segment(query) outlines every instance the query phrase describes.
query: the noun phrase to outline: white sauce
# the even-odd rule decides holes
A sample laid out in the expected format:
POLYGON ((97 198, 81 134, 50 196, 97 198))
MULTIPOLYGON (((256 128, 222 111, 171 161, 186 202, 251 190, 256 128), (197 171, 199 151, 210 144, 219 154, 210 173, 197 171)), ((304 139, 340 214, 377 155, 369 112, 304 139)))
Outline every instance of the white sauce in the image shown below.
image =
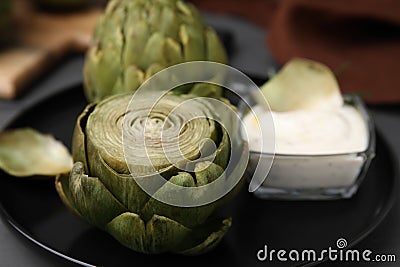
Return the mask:
POLYGON ((312 155, 335 154, 358 152, 364 151, 367 147, 369 138, 366 123, 363 119, 359 111, 349 104, 331 109, 300 110, 285 112, 272 112, 275 129, 271 128, 269 123, 262 123, 271 119, 267 119, 271 114, 260 106, 255 106, 253 109, 257 117, 256 119, 251 112, 244 117, 244 124, 248 137, 250 150, 253 151, 272 153, 266 147, 262 148, 261 142, 270 142, 273 137, 273 131, 275 130, 275 153, 279 154, 304 155, 312 155), (263 135, 260 134, 260 128, 262 129, 263 135))

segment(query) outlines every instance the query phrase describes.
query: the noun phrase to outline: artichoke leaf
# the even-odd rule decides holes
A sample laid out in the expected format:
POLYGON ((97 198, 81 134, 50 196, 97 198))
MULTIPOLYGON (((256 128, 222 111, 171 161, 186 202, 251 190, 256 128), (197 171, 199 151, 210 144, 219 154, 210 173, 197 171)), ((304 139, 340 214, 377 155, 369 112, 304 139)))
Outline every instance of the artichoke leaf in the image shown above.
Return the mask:
POLYGON ((222 88, 219 86, 214 84, 202 83, 196 83, 192 88, 190 91, 190 94, 195 95, 201 97, 209 97, 216 98, 221 96, 222 94, 222 88))
POLYGON ((84 173, 84 168, 82 162, 76 162, 74 165, 70 175, 69 184, 68 183, 72 205, 79 213, 84 218, 90 223, 98 227, 103 229, 112 219, 126 211, 126 209, 107 189, 98 178, 90 177, 84 173))
POLYGON ((176 189, 167 185, 173 184, 185 187, 195 187, 205 185, 213 181, 222 175, 224 171, 221 167, 210 162, 201 162, 196 164, 195 171, 196 182, 192 175, 186 172, 181 172, 170 178, 170 180, 156 192, 152 198, 147 202, 142 211, 142 215, 144 219, 148 219, 155 214, 173 218, 178 222, 187 227, 191 228, 206 221, 207 219, 215 209, 217 205, 217 201, 206 205, 195 207, 182 207, 172 206, 157 200, 156 198, 164 198, 162 199, 175 198, 178 196, 182 197, 182 203, 186 197, 193 198, 198 198, 200 193, 204 193, 204 190, 195 191, 190 193, 190 196, 184 194, 179 190, 179 195, 176 189), (207 164, 208 167, 204 169, 204 164, 207 164))
POLYGON ((56 176, 55 183, 56 190, 65 206, 76 215, 80 217, 82 217, 81 216, 78 211, 73 205, 71 192, 69 189, 69 181, 70 173, 62 173, 64 174, 59 174, 56 176))
POLYGON ((343 105, 343 101, 337 81, 332 71, 326 66, 320 63, 311 60, 300 58, 295 58, 290 61, 270 80, 261 87, 261 92, 265 97, 272 111, 282 112, 294 110, 307 109, 323 109, 336 108, 343 105))
POLYGON ((143 52, 141 53, 141 57, 139 65, 140 68, 146 70, 153 62, 157 62, 157 63, 162 65, 166 65, 166 60, 163 54, 163 49, 165 41, 165 37, 159 32, 154 32, 150 37, 147 42, 143 52))
POLYGON ((107 224, 106 231, 109 233, 122 244, 136 251, 147 253, 160 253, 170 251, 177 247, 191 232, 191 230, 173 220, 159 215, 155 215, 146 223, 136 214, 127 212, 120 215, 107 224))
POLYGON ((223 127, 222 132, 222 137, 219 145, 216 151, 216 156, 214 162, 216 164, 220 166, 225 169, 227 167, 229 160, 230 156, 231 144, 229 136, 226 130, 223 127))
POLYGON ((187 244, 192 242, 192 247, 178 251, 175 251, 181 254, 190 255, 196 255, 205 253, 211 250, 217 246, 221 241, 224 236, 230 228, 232 224, 232 218, 226 218, 220 222, 215 220, 209 223, 205 226, 202 226, 202 229, 196 229, 198 228, 193 229, 194 237, 192 234, 191 239, 183 241, 183 244, 187 244), (197 240, 197 244, 193 246, 193 240, 197 240), (205 237, 204 239, 205 234, 209 234, 205 237), (200 243, 198 240, 201 240, 200 243))
POLYGON ((183 58, 182 51, 180 44, 173 39, 169 38, 167 38, 164 45, 164 53, 168 66, 177 64, 183 62, 183 58))
POLYGON ((20 177, 24 177, 37 175, 50 176, 54 176, 60 173, 68 172, 71 170, 73 162, 70 154, 67 148, 60 142, 56 140, 53 136, 43 134, 31 128, 23 128, 19 129, 9 130, 0 133, 0 169, 2 169, 11 175, 20 177))
POLYGON ((169 6, 164 6, 162 10, 160 18, 161 18, 162 23, 157 24, 160 28, 159 30, 167 37, 169 37, 173 39, 177 39, 178 38, 178 34, 179 28, 180 23, 178 18, 175 14, 174 10, 169 6))
POLYGON ((90 104, 85 107, 85 108, 83 112, 78 116, 74 130, 73 134, 72 145, 72 156, 74 161, 76 162, 78 161, 83 163, 84 165, 84 169, 86 173, 90 173, 89 172, 87 164, 87 158, 86 143, 85 132, 86 124, 88 117, 94 109, 96 105, 94 104, 90 104))
POLYGON ((137 21, 133 24, 127 25, 125 28, 126 35, 125 42, 123 57, 124 62, 126 66, 130 66, 139 61, 142 56, 142 53, 150 36, 150 32, 149 27, 144 21, 137 21))
POLYGON ((192 61, 201 60, 205 58, 205 51, 204 38, 202 34, 196 30, 193 26, 189 25, 181 25, 179 33, 180 39, 183 46, 183 53, 185 61, 192 61))
POLYGON ((94 46, 88 51, 88 55, 84 65, 84 72, 85 94, 87 98, 93 100, 93 102, 97 102, 110 92, 114 87, 117 80, 121 72, 120 55, 114 47, 110 47, 106 52, 102 51, 98 46, 94 46), (96 88, 96 91, 90 90, 86 88, 96 88))
POLYGON ((140 69, 135 66, 129 66, 125 71, 124 76, 123 74, 124 80, 124 84, 120 90, 116 88, 116 94, 119 93, 126 93, 135 91, 143 83, 145 79, 145 75, 140 69))
POLYGON ((207 60, 220 63, 224 63, 227 62, 227 55, 223 45, 217 34, 213 29, 209 28, 208 27, 205 31, 206 46, 207 60))
POLYGON ((119 174, 113 169, 104 161, 99 153, 96 153, 92 158, 92 162, 93 162, 91 170, 92 175, 99 178, 106 187, 116 198, 120 202, 130 211, 133 212, 138 213, 146 202, 148 201, 149 197, 137 184, 134 178, 129 174, 119 174))

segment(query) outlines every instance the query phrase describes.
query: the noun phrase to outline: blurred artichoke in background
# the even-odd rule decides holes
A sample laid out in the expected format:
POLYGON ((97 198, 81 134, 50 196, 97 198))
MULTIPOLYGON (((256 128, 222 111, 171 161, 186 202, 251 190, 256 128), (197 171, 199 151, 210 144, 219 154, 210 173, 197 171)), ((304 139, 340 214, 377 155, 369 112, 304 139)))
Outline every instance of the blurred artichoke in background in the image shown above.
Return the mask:
POLYGON ((205 26, 200 14, 192 4, 177 0, 115 0, 110 2, 96 29, 94 36, 94 42, 87 54, 84 68, 85 94, 89 101, 96 102, 110 95, 126 92, 133 92, 148 78, 157 72, 172 65, 189 61, 211 61, 223 63, 227 63, 227 56, 224 48, 219 38, 214 30, 205 26))
POLYGON ((10 18, 11 18, 12 2, 11 0, 3 0, 1 1, 0 2, 0 45, 7 40, 7 38, 8 34, 7 34, 10 18))
POLYGON ((66 11, 75 10, 86 6, 89 4, 90 0, 35 0, 35 1, 38 6, 47 10, 56 11, 66 11))
MULTIPOLYGON (((225 176, 224 171, 229 161, 231 150, 231 140, 224 128, 217 121, 207 118, 217 116, 206 100, 198 98, 192 103, 176 114, 167 116, 175 108, 193 96, 167 94, 153 108, 149 116, 144 115, 143 111, 153 106, 153 102, 145 97, 140 99, 140 105, 128 106, 133 94, 120 94, 108 98, 97 104, 90 104, 78 118, 74 132, 72 153, 75 164, 70 175, 59 175, 56 180, 56 188, 62 200, 72 211, 92 224, 106 231, 124 245, 138 252, 151 253, 173 252, 187 254, 197 254, 206 252, 216 246, 230 227, 231 218, 219 220, 214 217, 214 212, 230 199, 242 185, 243 179, 235 184, 231 175, 225 176), (199 189, 216 180, 221 181, 225 188, 231 181, 235 187, 224 197, 205 205, 189 207, 172 206, 158 200, 154 196, 183 196, 166 186, 172 184, 199 189), (161 174, 168 182, 160 185, 153 195, 147 195, 131 175, 145 180, 155 174, 161 174), (203 158, 202 141, 206 139, 213 140, 216 148, 212 161, 208 156, 203 158), (182 157, 193 162, 193 171, 186 171, 176 167, 182 157), (180 125, 181 121, 200 114, 207 116, 188 121, 184 126, 180 125), (127 163, 124 147, 134 154, 127 163), (122 138, 123 125, 129 125, 129 133, 122 138), (179 136, 168 136, 177 131, 179 136), (146 146, 143 146, 142 140, 146 140, 146 146), (151 164, 145 160, 149 157, 151 164), (177 145, 173 140, 179 140, 177 145), (165 151, 169 152, 167 157, 165 151)), ((190 199, 204 196, 205 191, 201 191, 202 195, 191 194, 190 199)))

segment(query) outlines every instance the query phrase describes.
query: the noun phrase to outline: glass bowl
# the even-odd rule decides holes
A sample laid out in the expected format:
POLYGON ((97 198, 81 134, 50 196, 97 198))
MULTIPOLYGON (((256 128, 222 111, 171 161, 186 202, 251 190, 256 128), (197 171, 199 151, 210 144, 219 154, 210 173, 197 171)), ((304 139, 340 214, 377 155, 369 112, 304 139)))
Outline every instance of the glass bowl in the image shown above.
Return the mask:
MULTIPOLYGON (((250 151, 250 157, 247 171, 251 179, 263 179, 263 177, 254 177, 258 174, 265 175, 269 171, 268 175, 259 188, 253 192, 257 197, 265 199, 298 200, 317 200, 340 199, 350 198, 356 193, 366 174, 370 164, 375 154, 375 131, 374 124, 363 102, 358 96, 352 95, 345 95, 344 100, 346 104, 354 106, 360 113, 367 127, 369 138, 367 148, 363 151, 355 153, 311 155, 268 153, 263 153, 254 151, 250 151), (259 172, 254 172, 258 164, 259 172)), ((249 109, 247 105, 242 101, 238 106, 239 115, 243 118, 249 109)), ((250 94, 246 100, 251 107, 256 104, 255 98, 258 94, 250 94)))

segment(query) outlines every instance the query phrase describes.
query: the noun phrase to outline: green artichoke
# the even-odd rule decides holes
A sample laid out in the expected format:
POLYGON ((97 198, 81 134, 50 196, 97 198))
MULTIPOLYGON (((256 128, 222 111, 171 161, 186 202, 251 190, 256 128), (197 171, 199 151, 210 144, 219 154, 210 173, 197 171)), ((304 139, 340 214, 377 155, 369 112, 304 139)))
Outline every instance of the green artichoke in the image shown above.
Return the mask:
MULTIPOLYGON (((167 204, 158 200, 157 196, 175 194, 167 185, 173 184, 185 187, 199 188, 212 182, 221 176, 225 184, 231 176, 223 176, 231 153, 231 140, 226 131, 217 121, 208 118, 216 115, 210 105, 200 99, 174 116, 166 116, 183 101, 194 98, 189 95, 178 96, 170 93, 163 97, 152 110, 149 116, 143 117, 143 110, 153 105, 145 97, 140 99, 140 104, 127 108, 133 94, 121 94, 110 97, 96 104, 90 104, 78 118, 74 132, 72 154, 75 163, 70 175, 59 175, 56 179, 56 188, 65 205, 76 214, 92 224, 106 231, 122 244, 135 251, 146 253, 155 253, 170 252, 188 254, 197 254, 206 252, 218 244, 231 225, 231 218, 217 219, 214 212, 230 199, 242 185, 243 179, 238 182, 233 190, 220 199, 201 206, 183 207, 167 204), (160 186, 152 196, 144 192, 132 176, 148 178, 154 170, 168 181, 160 186), (212 161, 208 156, 200 157, 207 145, 199 145, 203 139, 212 139, 217 147, 212 161), (178 163, 183 158, 195 162, 193 172, 185 171, 170 162, 178 163), (184 117, 202 113, 206 117, 190 120, 180 129, 179 123, 184 117), (123 147, 134 153, 134 157, 128 164, 125 156, 123 147), (178 145, 171 140, 178 140, 167 134, 179 131, 178 145), (123 137, 122 133, 124 125, 129 125, 129 135, 123 137), (146 129, 144 136, 146 147, 139 141, 142 130, 146 129), (148 156, 151 162, 151 167, 144 158, 148 156), (166 139, 161 139, 161 132, 167 135, 166 139), (160 124, 168 128, 164 132, 160 124), (164 151, 169 151, 167 158, 164 151)), ((193 199, 200 195, 193 194, 193 199)))
MULTIPOLYGON (((227 56, 224 48, 219 38, 214 30, 205 26, 200 14, 193 5, 179 0, 115 0, 110 2, 95 31, 93 44, 86 55, 84 70, 85 92, 87 99, 92 102, 96 102, 110 95, 127 92, 133 92, 148 78, 159 71, 175 64, 191 61, 212 61, 222 63, 227 63, 227 56)), ((188 92, 187 86, 183 91, 188 92)), ((214 90, 221 90, 215 86, 214 90)))

